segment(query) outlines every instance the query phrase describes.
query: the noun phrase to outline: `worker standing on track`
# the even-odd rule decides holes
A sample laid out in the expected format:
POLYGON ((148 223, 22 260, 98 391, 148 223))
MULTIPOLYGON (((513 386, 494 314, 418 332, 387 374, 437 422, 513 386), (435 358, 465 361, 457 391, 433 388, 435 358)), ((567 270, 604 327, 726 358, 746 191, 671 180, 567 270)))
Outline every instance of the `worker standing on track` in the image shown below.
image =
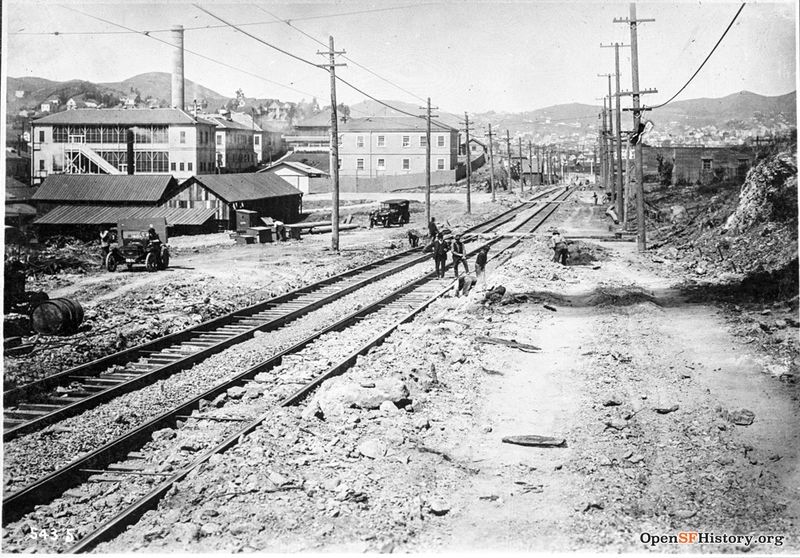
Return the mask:
POLYGON ((447 253, 449 249, 449 244, 445 241, 442 233, 438 233, 437 237, 433 244, 433 258, 434 256, 436 274, 438 278, 444 278, 447 257, 447 253))
POLYGON ((436 240, 439 231, 437 226, 435 222, 435 218, 433 217, 432 216, 428 225, 429 231, 429 236, 432 242, 436 240))
POLYGON ((483 291, 487 289, 486 282, 486 267, 488 251, 488 247, 484 245, 480 250, 476 258, 475 266, 476 272, 476 276, 477 281, 481 282, 483 291))
POLYGON ((461 239, 461 234, 457 234, 452 245, 452 249, 453 267, 456 279, 460 276, 458 270, 459 264, 463 265, 465 274, 470 272, 469 270, 465 255, 465 250, 464 245, 461 239))

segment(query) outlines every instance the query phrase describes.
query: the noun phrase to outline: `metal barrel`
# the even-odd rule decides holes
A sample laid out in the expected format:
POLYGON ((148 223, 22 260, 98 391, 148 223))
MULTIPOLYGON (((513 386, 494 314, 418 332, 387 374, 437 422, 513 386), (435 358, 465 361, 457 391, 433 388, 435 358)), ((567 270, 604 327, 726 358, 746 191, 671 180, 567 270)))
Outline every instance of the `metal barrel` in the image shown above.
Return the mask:
POLYGON ((64 298, 55 298, 42 303, 34 310, 31 317, 34 330, 40 334, 49 335, 65 334, 74 333, 78 328, 82 322, 84 315, 83 307, 76 301, 64 298))

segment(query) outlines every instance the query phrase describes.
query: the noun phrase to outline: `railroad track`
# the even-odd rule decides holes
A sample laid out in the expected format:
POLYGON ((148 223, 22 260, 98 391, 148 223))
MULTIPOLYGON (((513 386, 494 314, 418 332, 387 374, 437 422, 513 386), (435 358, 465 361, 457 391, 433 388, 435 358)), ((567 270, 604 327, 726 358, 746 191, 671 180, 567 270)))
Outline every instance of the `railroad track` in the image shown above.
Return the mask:
MULTIPOLYGON (((173 428, 195 416, 203 401, 209 401, 233 387, 247 386, 258 375, 279 367, 286 360, 328 335, 354 328, 371 320, 356 350, 340 358, 334 365, 322 370, 295 392, 274 404, 285 406, 296 405, 316 389, 323 381, 348 369, 360 355, 383 342, 398 326, 411 320, 452 287, 452 280, 437 279, 432 272, 357 311, 250 369, 173 409, 38 481, 6 497, 3 502, 3 525, 18 520, 36 506, 50 502, 67 490, 99 475, 152 475, 137 469, 136 463, 141 463, 141 455, 135 452, 149 442, 154 432, 164 428, 173 428), (114 463, 128 460, 128 465, 114 463)), ((214 455, 222 453, 264 421, 268 414, 256 416, 252 410, 247 417, 232 419, 207 419, 221 421, 226 427, 214 445, 173 473, 152 473, 159 483, 154 489, 140 484, 138 491, 131 489, 131 494, 137 494, 138 499, 121 513, 109 519, 95 531, 82 539, 70 552, 83 552, 114 536, 137 519, 146 511, 153 508, 169 489, 214 455)), ((520 220, 512 231, 533 231, 539 228, 569 194, 568 189, 520 220)), ((523 238, 499 236, 480 243, 468 252, 473 255, 481 246, 492 245, 493 258, 517 245, 523 238)), ((520 211, 503 213, 491 221, 494 225, 476 227, 472 232, 486 232, 500 221, 507 222, 516 218, 520 211)))
MULTIPOLYGON (((4 442, 35 431, 186 369, 232 346, 250 339, 258 332, 273 331, 329 303, 339 299, 365 286, 427 260, 431 257, 419 248, 405 251, 303 287, 195 326, 69 369, 53 375, 4 392, 4 442)), ((511 220, 527 206, 523 203, 463 232, 466 238, 491 230, 511 220)), ((537 195, 536 199, 551 193, 547 191, 537 195)))

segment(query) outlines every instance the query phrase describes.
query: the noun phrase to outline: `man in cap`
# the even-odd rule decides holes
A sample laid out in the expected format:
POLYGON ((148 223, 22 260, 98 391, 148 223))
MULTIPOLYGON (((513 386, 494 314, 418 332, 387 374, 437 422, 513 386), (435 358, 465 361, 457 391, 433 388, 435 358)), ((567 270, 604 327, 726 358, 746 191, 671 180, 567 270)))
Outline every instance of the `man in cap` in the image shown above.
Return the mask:
POLYGON ((155 229, 153 224, 150 224, 148 230, 148 242, 147 246, 151 253, 155 254, 154 255, 157 267, 161 267, 161 241, 159 236, 155 229))
POLYGON ((464 245, 461 239, 463 237, 459 234, 457 234, 452 245, 453 269, 454 269, 455 277, 458 278, 459 274, 458 268, 459 264, 463 265, 465 273, 469 273, 469 271, 465 255, 465 250, 464 245))

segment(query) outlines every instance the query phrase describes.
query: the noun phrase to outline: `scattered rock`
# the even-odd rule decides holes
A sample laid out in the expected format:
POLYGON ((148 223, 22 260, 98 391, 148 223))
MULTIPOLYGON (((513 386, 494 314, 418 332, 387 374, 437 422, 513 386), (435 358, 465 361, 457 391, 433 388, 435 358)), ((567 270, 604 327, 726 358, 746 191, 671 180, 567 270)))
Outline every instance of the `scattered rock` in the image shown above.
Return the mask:
POLYGON ((729 415, 729 420, 737 425, 743 426, 747 426, 752 424, 755 417, 755 413, 747 409, 740 409, 742 410, 731 412, 729 415))
POLYGON ((227 395, 232 399, 237 400, 243 398, 247 391, 244 387, 236 386, 227 390, 227 395))
POLYGON ((152 435, 152 439, 155 441, 160 441, 173 439, 176 437, 176 433, 173 429, 169 428, 164 429, 155 431, 152 435))
POLYGON ((603 404, 604 407, 617 406, 622 405, 622 398, 618 396, 611 396, 604 401, 603 404))
POLYGON ((673 511, 671 515, 680 519, 688 519, 695 516, 697 514, 697 510, 681 509, 679 510, 673 511))
POLYGON ((430 511, 433 515, 440 516, 446 515, 450 511, 451 507, 447 502, 442 499, 435 499, 429 503, 430 511))
POLYGON ((593 509, 601 510, 604 509, 604 505, 602 502, 596 501, 590 501, 592 502, 588 502, 582 510, 584 513, 593 509))
POLYGON ((376 438, 371 438, 363 441, 358 445, 357 449, 360 454, 371 459, 375 459, 386 456, 387 446, 380 440, 376 438))
POLYGON ((484 425, 481 430, 482 430, 483 433, 488 433, 492 432, 493 429, 491 425, 484 425))
POLYGON ((384 412, 391 414, 395 414, 400 411, 395 404, 390 401, 385 401, 380 405, 379 409, 384 412))
POLYGON ((678 410, 679 406, 677 405, 673 405, 669 407, 655 407, 653 408, 656 413, 661 414, 668 414, 678 410))
POLYGON ((628 459, 628 461, 634 464, 640 463, 644 460, 644 456, 640 454, 632 454, 628 459))

